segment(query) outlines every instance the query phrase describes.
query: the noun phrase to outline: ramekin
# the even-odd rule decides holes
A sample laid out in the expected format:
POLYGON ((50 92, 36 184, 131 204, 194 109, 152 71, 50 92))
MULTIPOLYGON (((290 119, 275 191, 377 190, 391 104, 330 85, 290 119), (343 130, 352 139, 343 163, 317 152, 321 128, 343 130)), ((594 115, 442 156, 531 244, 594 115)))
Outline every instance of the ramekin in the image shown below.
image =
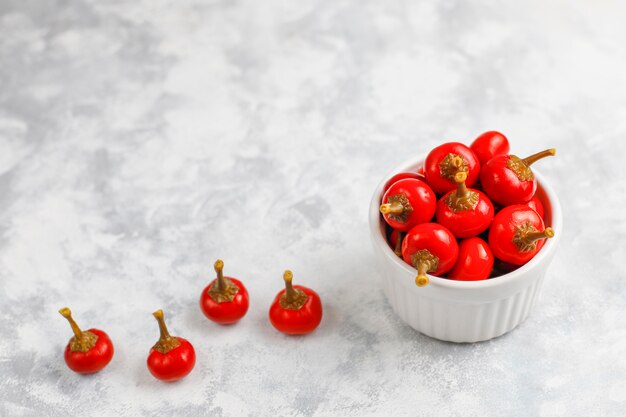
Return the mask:
POLYGON ((514 271, 504 275, 483 281, 455 281, 429 275, 430 283, 423 288, 415 285, 416 270, 395 255, 386 240, 385 223, 379 212, 379 208, 385 183, 397 172, 417 171, 425 159, 424 155, 401 164, 391 171, 376 187, 371 201, 369 221, 376 262, 383 279, 384 292, 395 313, 410 326, 421 333, 440 340, 460 343, 484 341, 500 336, 512 330, 526 319, 537 303, 546 273, 555 253, 562 231, 562 211, 557 195, 534 166, 533 171, 538 182, 537 195, 544 205, 546 224, 554 229, 555 237, 547 240, 546 244, 530 262, 514 271))

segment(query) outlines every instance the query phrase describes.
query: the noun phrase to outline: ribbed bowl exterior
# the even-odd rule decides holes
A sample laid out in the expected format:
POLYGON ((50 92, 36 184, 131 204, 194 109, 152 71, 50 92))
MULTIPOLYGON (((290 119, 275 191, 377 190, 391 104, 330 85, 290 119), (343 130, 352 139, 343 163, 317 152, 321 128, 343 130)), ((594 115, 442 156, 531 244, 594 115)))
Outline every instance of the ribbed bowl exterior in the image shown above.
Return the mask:
POLYGON ((538 195, 546 207, 546 223, 552 226, 556 234, 529 263, 508 274, 484 281, 468 282, 457 281, 431 276, 429 285, 420 288, 415 285, 416 270, 395 255, 385 240, 384 222, 378 212, 384 184, 393 173, 417 169, 421 164, 423 158, 402 165, 383 180, 374 194, 370 211, 370 223, 376 261, 383 279, 384 292, 395 313, 405 322, 419 332, 440 340, 455 342, 475 342, 487 340, 500 336, 512 330, 526 319, 537 303, 548 267, 553 257, 562 230, 561 211, 557 197, 541 176, 534 170, 540 186, 538 195))

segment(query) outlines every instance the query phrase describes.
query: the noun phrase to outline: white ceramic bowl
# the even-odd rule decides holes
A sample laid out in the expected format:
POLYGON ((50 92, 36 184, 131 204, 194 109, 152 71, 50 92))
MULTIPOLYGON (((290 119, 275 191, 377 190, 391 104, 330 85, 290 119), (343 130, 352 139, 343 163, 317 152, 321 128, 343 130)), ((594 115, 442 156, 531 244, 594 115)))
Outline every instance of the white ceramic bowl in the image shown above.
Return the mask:
POLYGON ((383 278, 385 294, 393 309, 402 320, 419 332, 437 339, 454 342, 474 342, 487 340, 507 333, 524 321, 537 303, 546 273, 555 253, 562 231, 562 216, 560 203, 553 190, 537 170, 532 167, 538 182, 537 195, 544 205, 546 225, 554 229, 555 237, 547 240, 546 244, 530 262, 510 273, 484 281, 455 281, 429 275, 430 283, 423 288, 415 285, 416 270, 395 255, 386 240, 385 223, 379 212, 379 208, 385 183, 397 172, 415 171, 422 166, 425 155, 400 165, 384 178, 376 188, 371 202, 369 220, 376 261, 383 278))

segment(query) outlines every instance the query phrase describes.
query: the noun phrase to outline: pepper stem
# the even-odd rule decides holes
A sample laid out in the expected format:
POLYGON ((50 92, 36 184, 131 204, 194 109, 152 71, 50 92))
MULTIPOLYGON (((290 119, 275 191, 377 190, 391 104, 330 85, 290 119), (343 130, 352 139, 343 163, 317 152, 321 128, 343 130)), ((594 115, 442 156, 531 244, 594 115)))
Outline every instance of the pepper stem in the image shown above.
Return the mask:
POLYGON ((153 315, 156 319, 158 323, 160 332, 160 341, 164 342, 172 338, 168 331, 167 327, 164 320, 164 314, 161 308, 153 313, 153 315))
POLYGON ((541 239, 554 237, 555 234, 553 229, 551 227, 547 227, 544 231, 540 231, 530 232, 526 234, 525 239, 529 242, 533 242, 541 239))
POLYGON ((466 197, 468 193, 468 190, 466 186, 465 182, 467 179, 467 173, 463 171, 461 171, 456 173, 454 179, 457 185, 457 192, 456 192, 458 197, 466 197))
POLYGON ((302 290, 294 288, 292 284, 293 274, 290 270, 285 270, 283 277, 285 282, 285 286, 286 290, 280 297, 280 305, 283 309, 294 310, 300 310, 307 301, 308 297, 302 290))
POLYGON ((403 233, 399 231, 396 231, 396 242, 394 250, 394 252, 397 256, 402 257, 402 251, 403 233))
POLYGON ((458 169, 459 168, 461 168, 463 164, 463 160, 459 155, 455 155, 450 161, 451 166, 458 169))
POLYGON ((292 284, 293 275, 292 271, 288 270, 287 269, 284 273, 283 278, 285 283, 286 293, 285 291, 286 300, 289 304, 295 300, 296 296, 296 292, 292 284))
POLYGON ((72 352, 86 352, 93 348, 98 340, 98 336, 88 330, 83 332, 71 316, 71 310, 67 307, 59 309, 59 313, 68 320, 75 336, 71 339, 70 338, 69 346, 72 352))
POLYGON ((555 156, 556 154, 556 150, 555 148, 551 148, 537 153, 527 157, 522 160, 526 166, 529 166, 539 160, 549 156, 555 156))
POLYGON ((214 264, 214 268, 217 275, 216 285, 219 292, 221 292, 226 288, 227 284, 224 279, 223 272, 224 262, 220 259, 218 259, 214 264))
POLYGON ((427 275, 426 275, 429 267, 429 263, 425 261, 419 261, 417 266, 418 274, 415 281, 417 286, 419 287, 423 287, 427 285, 429 283, 429 279, 427 275))
POLYGON ((77 324, 72 317, 71 312, 71 311, 68 307, 64 307, 59 310, 60 314, 67 319, 77 339, 81 339, 83 335, 83 333, 77 324))
POLYGON ((380 212, 383 214, 396 214, 398 215, 403 213, 404 211, 404 207, 401 202, 397 201, 395 201, 391 203, 382 204, 380 207, 380 212))

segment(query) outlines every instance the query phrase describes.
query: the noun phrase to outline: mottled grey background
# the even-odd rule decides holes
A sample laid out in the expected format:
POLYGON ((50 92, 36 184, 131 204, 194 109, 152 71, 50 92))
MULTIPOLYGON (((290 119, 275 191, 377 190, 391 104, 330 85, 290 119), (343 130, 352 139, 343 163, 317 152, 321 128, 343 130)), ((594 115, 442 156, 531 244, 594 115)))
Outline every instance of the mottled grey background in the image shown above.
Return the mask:
POLYGON ((616 1, 573 2, 419 1, 200 1, 0 0, 0 416, 370 416, 395 415, 620 416, 626 411, 625 163, 626 145, 626 4, 616 1), (563 198, 565 233, 536 311, 517 330, 496 340, 470 346, 442 343, 417 334, 396 318, 385 301, 373 263, 366 220, 370 194, 381 177, 396 164, 445 140, 471 141, 481 131, 497 128, 507 134, 519 156, 555 145, 560 154, 540 167, 563 198), (283 337, 270 326, 265 315, 286 267, 293 269, 297 282, 316 288, 324 299, 325 317, 319 330, 304 338, 283 337), (226 273, 244 279, 253 301, 247 317, 235 327, 220 327, 205 320, 196 304, 201 290, 213 276, 212 263, 218 256, 226 260, 226 273), (150 312, 164 307, 172 332, 192 340, 199 354, 196 369, 185 381, 169 385, 155 381, 143 363, 159 332, 150 312), (56 310, 71 305, 80 325, 107 330, 117 348, 116 356, 105 372, 84 378, 67 370, 61 353, 72 332, 56 310))

